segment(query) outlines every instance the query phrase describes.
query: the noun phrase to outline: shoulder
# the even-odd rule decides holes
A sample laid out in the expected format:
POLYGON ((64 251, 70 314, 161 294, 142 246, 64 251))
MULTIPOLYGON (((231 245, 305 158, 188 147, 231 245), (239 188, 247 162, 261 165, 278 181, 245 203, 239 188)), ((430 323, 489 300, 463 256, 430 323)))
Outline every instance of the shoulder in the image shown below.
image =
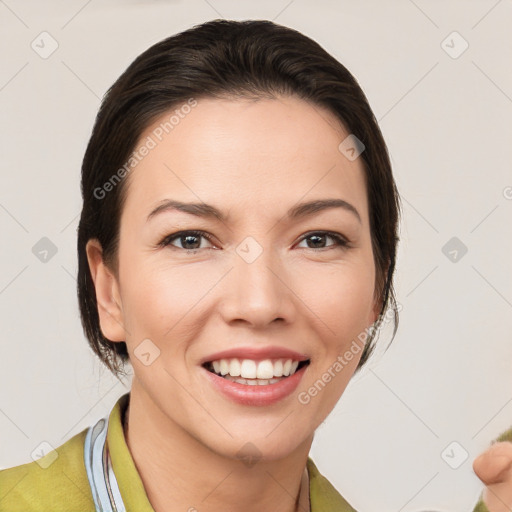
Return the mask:
POLYGON ((52 510, 54 512, 94 512, 94 502, 91 494, 84 462, 83 449, 87 428, 57 448, 51 451, 41 458, 35 461, 0 471, 0 512, 35 512, 52 510))
POLYGON ((512 426, 510 429, 502 433, 496 440, 498 442, 506 442, 504 441, 512 442, 512 426))
POLYGON ((310 482, 310 498, 311 512, 357 512, 350 505, 338 492, 330 482, 319 471, 312 459, 308 457, 307 462, 307 466, 310 482))

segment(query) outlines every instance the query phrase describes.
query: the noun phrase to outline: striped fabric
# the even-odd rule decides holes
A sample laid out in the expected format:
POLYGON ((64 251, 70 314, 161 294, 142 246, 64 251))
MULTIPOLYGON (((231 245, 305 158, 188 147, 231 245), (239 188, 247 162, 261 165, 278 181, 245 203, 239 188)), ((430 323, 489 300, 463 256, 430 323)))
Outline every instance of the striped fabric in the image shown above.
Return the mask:
POLYGON ((85 438, 84 447, 84 462, 91 491, 97 512, 127 512, 121 496, 118 485, 117 480, 113 471, 108 446, 106 441, 107 437, 108 415, 98 421, 94 426, 89 427, 85 438))

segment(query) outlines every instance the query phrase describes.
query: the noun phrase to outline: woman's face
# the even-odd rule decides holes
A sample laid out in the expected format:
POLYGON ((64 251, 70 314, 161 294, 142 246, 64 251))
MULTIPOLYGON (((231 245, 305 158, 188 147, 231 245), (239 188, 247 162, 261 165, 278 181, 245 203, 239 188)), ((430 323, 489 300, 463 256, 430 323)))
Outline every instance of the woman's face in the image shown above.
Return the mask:
POLYGON ((330 112, 296 98, 282 97, 276 100, 234 100, 200 99, 194 108, 185 109, 166 134, 161 124, 169 119, 171 112, 161 117, 141 135, 138 145, 150 148, 128 177, 127 199, 121 215, 118 280, 113 279, 112 294, 119 309, 99 309, 102 331, 111 340, 126 340, 134 372, 132 389, 172 427, 181 429, 216 453, 234 458, 248 441, 260 455, 270 460, 284 457, 308 442, 339 399, 356 368, 363 350, 358 338, 376 319, 381 305, 374 301, 375 274, 362 160, 347 158, 337 147, 349 135, 330 112), (237 359, 247 376, 266 358, 259 376, 280 375, 279 359, 300 360, 299 354, 311 362, 301 371, 272 383, 254 385, 234 383, 205 369, 203 363, 226 358, 228 368, 237 374, 237 359), (212 206, 224 217, 196 215, 170 207, 150 215, 159 205, 168 200, 212 206), (341 199, 352 206, 302 209, 302 214, 291 215, 305 202, 341 199), (192 230, 204 232, 211 240, 195 232, 169 238, 173 233, 192 230))

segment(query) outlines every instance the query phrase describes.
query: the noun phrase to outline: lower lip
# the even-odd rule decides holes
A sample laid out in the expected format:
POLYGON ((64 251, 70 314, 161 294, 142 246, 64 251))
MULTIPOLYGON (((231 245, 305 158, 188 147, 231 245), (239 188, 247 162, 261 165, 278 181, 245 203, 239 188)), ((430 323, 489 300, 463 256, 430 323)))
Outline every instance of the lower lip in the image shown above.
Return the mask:
POLYGON ((295 391, 305 372, 309 365, 309 363, 297 371, 291 376, 273 384, 261 385, 246 385, 227 380, 204 368, 202 368, 207 375, 214 387, 231 400, 242 405, 261 406, 266 406, 276 403, 285 398, 295 391))

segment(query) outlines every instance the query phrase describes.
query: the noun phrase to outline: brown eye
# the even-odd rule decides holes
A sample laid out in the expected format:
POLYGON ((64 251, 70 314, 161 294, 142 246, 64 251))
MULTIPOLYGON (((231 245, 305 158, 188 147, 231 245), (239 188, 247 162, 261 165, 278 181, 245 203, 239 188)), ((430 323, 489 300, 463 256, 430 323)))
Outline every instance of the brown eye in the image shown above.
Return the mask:
POLYGON ((183 249, 189 252, 195 251, 206 247, 201 247, 201 239, 204 238, 210 243, 210 238, 205 232, 199 231, 181 231, 167 236, 159 245, 164 246, 170 246, 176 249, 183 249), (173 242, 177 240, 181 245, 181 247, 174 245, 173 242))
POLYGON ((336 247, 348 247, 348 242, 340 235, 336 233, 328 232, 324 232, 320 231, 307 234, 302 238, 301 242, 306 241, 308 245, 306 248, 317 249, 326 249, 336 247), (325 238, 329 238, 333 239, 335 244, 325 245, 325 238))

